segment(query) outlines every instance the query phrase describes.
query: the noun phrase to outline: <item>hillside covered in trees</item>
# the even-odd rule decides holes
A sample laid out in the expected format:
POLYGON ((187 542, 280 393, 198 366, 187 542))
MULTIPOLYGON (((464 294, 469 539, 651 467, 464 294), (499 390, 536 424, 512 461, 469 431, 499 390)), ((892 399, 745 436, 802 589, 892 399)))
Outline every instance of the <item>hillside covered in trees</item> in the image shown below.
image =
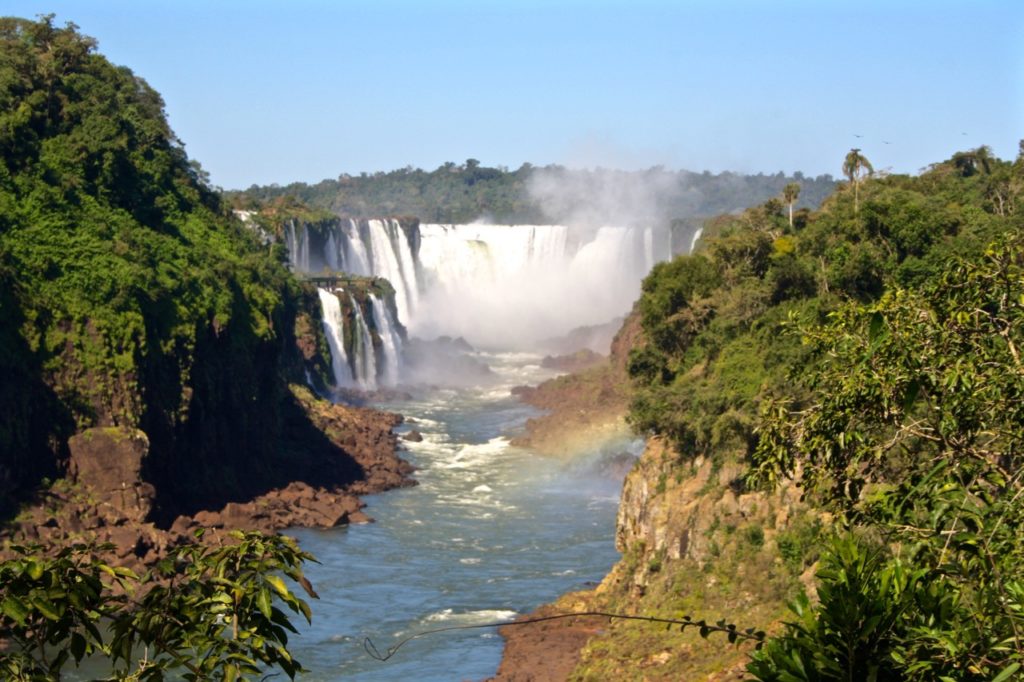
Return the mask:
POLYGON ((717 174, 672 171, 659 167, 641 171, 624 171, 604 169, 576 170, 558 166, 535 167, 528 163, 515 170, 486 167, 473 158, 462 164, 446 163, 432 171, 412 168, 354 176, 348 175, 314 184, 294 183, 283 186, 253 186, 241 192, 229 192, 225 195, 236 209, 256 208, 292 197, 311 207, 354 218, 412 215, 427 223, 467 223, 477 220, 513 224, 569 223, 580 219, 601 224, 637 224, 652 221, 667 225, 676 220, 700 218, 738 211, 781 194, 788 183, 796 183, 800 188, 798 206, 815 207, 835 188, 832 176, 806 177, 801 174, 744 175, 727 172, 717 174))
POLYGON ((60 29, 48 17, 36 22, 5 17, 0 22, 0 372, 0 509, 8 515, 42 484, 66 474, 71 437, 94 427, 113 427, 146 442, 142 478, 156 488, 151 519, 166 527, 178 516, 244 499, 312 473, 321 454, 349 467, 341 478, 357 476, 358 466, 310 420, 312 396, 298 395, 288 383, 330 373, 327 346, 320 329, 316 292, 302 287, 287 270, 282 246, 265 243, 231 215, 168 127, 160 95, 127 68, 113 65, 72 25, 60 29))
MULTIPOLYGON (((762 680, 919 679, 1014 680, 1024 661, 1022 461, 1024 373, 1020 355, 1024 334, 1024 144, 1015 162, 995 159, 986 147, 962 152, 916 176, 871 177, 869 161, 853 149, 845 165, 849 181, 813 211, 789 217, 776 201, 709 222, 697 253, 657 265, 645 281, 636 310, 644 333, 628 360, 633 394, 628 420, 655 440, 626 481, 619 521, 620 562, 590 604, 649 615, 726 621, 756 630, 779 618, 786 622, 755 655, 746 672, 762 680)), ((650 679, 686 679, 744 668, 744 654, 726 652, 714 633, 655 636, 642 624, 618 623, 586 645, 577 678, 628 678, 639 665, 650 679)))
POLYGON ((151 439, 154 468, 194 472, 197 481, 226 476, 232 453, 245 453, 247 466, 263 467, 272 456, 280 425, 275 416, 283 391, 278 369, 298 294, 285 269, 221 208, 220 199, 202 183, 166 122, 161 97, 128 69, 115 66, 93 51, 94 43, 69 28, 57 28, 50 23, 5 19, 0 24, 0 257, 3 383, 0 389, 0 449, 3 453, 0 493, 5 500, 44 476, 56 476, 70 434, 93 425, 113 425, 142 429, 151 439))

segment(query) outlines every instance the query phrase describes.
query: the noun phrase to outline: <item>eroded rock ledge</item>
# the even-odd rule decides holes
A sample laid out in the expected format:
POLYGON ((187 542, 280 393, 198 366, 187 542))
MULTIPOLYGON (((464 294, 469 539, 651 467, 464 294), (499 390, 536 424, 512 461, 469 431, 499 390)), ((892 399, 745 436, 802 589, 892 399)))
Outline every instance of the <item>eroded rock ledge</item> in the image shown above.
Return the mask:
POLYGON ((176 545, 194 541, 196 528, 214 529, 208 537, 215 541, 219 530, 245 529, 272 532, 293 526, 326 528, 370 521, 358 496, 414 484, 410 476, 414 468, 396 454, 397 437, 391 429, 402 421, 400 415, 362 408, 334 405, 321 401, 300 389, 295 395, 309 422, 291 439, 289 455, 282 459, 282 469, 292 466, 296 478, 283 485, 270 485, 247 499, 230 501, 188 514, 179 514, 167 528, 153 523, 158 491, 145 477, 150 441, 142 430, 97 426, 75 435, 67 442, 70 454, 66 476, 49 487, 3 531, 9 541, 35 543, 54 548, 77 542, 113 545, 105 554, 109 562, 139 570, 157 561, 176 545), (310 442, 310 426, 320 442, 310 442))

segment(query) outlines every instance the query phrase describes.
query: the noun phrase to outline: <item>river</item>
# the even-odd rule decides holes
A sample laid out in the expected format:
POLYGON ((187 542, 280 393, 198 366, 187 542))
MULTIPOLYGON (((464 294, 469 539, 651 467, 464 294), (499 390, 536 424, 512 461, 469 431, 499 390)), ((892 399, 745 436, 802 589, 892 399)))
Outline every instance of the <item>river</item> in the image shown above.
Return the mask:
POLYGON ((623 450, 638 456, 643 443, 627 438, 566 463, 508 444, 535 411, 509 395, 511 386, 537 383, 555 375, 539 366, 540 357, 525 353, 477 353, 496 373, 496 381, 475 388, 411 388, 413 399, 379 406, 404 414, 409 421, 401 431, 419 430, 423 442, 403 442, 420 485, 365 498, 375 523, 327 530, 293 529, 288 532, 321 561, 305 568, 321 599, 312 602, 313 621, 289 647, 311 672, 303 680, 480 680, 496 673, 504 643, 494 628, 438 633, 408 642, 384 663, 373 658, 364 649, 365 637, 382 653, 406 637, 433 628, 507 621, 567 592, 599 582, 619 556, 614 548, 614 525, 622 479, 601 464, 623 450))

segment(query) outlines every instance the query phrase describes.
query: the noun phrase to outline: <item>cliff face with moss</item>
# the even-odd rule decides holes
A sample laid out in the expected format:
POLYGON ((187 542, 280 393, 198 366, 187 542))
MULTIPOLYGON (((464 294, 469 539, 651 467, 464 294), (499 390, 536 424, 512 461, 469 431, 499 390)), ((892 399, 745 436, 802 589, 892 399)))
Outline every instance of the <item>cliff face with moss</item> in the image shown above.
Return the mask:
MULTIPOLYGON (((178 515, 252 497, 289 478, 289 471, 306 468, 311 455, 295 445, 317 430, 287 382, 329 373, 316 291, 303 288, 287 271, 283 246, 268 242, 226 210, 168 126, 160 96, 127 68, 115 66, 95 52, 95 43, 70 27, 58 28, 49 20, 0 19, 0 373, 0 505, 8 512, 43 482, 66 473, 71 435, 96 426, 144 432, 149 445, 141 476, 157 489, 151 516, 165 526, 178 515)), ((320 452, 341 452, 325 437, 320 452)))

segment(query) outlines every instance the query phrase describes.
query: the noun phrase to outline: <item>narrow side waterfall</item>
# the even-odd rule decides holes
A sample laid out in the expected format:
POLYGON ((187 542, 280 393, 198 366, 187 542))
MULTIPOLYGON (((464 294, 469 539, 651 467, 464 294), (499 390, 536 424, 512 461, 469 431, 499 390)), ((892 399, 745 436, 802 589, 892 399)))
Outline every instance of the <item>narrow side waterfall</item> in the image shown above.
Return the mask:
POLYGON ((380 298, 371 293, 369 297, 375 326, 382 343, 381 374, 382 383, 387 386, 395 386, 400 382, 401 368, 401 352, 402 340, 391 318, 391 313, 380 298))
POLYGON ((354 297, 349 294, 352 305, 355 328, 353 332, 353 355, 355 363, 355 379, 360 388, 367 390, 377 389, 377 368, 372 336, 361 309, 354 297))
POLYGON ((373 292, 370 287, 379 285, 368 279, 365 283, 356 282, 351 285, 359 291, 358 296, 351 291, 339 288, 334 291, 320 288, 318 294, 321 305, 323 330, 330 350, 334 389, 355 388, 370 390, 398 385, 401 380, 403 346, 405 333, 394 312, 395 305, 390 296, 373 292))
POLYGON ((300 272, 308 272, 311 268, 310 255, 309 232, 306 226, 302 224, 296 224, 295 220, 291 220, 284 226, 284 237, 293 269, 300 272))
POLYGON ((340 301, 337 295, 323 288, 318 288, 318 293, 321 304, 324 332, 330 348, 333 374, 336 388, 347 387, 353 384, 354 379, 344 342, 344 318, 341 308, 340 301))
POLYGON ((418 307, 419 288, 415 262, 409 240, 396 220, 369 220, 368 227, 374 259, 374 272, 368 273, 388 280, 396 290, 396 303, 400 320, 410 320, 418 307))
POLYGON ((692 254, 696 247, 697 243, 702 235, 703 229, 702 227, 696 230, 692 238, 689 251, 692 254))

